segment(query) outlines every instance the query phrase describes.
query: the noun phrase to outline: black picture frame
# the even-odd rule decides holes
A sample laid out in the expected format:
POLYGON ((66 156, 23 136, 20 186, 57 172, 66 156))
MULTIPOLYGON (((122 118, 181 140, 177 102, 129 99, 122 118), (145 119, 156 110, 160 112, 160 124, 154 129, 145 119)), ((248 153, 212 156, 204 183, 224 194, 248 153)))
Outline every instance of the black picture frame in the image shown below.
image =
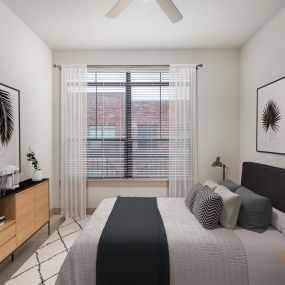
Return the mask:
POLYGON ((21 126, 20 113, 21 115, 20 108, 20 90, 16 88, 10 86, 2 83, 0 83, 0 90, 2 85, 4 88, 14 90, 12 91, 17 92, 18 102, 18 127, 19 135, 18 133, 19 141, 19 151, 18 149, 19 154, 18 159, 19 157, 19 172, 21 172, 21 126))
MULTIPOLYGON (((266 151, 258 149, 258 133, 259 115, 259 99, 260 93, 259 95, 260 90, 271 85, 281 81, 284 80, 285 80, 285 76, 284 76, 280 78, 264 85, 258 88, 257 89, 257 93, 256 110, 256 152, 261 153, 273 154, 280 155, 285 155, 285 151, 284 149, 284 152, 269 151, 266 151)), ((285 111, 284 109, 283 115, 285 118, 285 111)), ((285 146, 283 147, 285 148, 285 146)), ((284 95, 285 97, 285 94, 284 95)), ((285 101, 285 98, 284 99, 285 101)))

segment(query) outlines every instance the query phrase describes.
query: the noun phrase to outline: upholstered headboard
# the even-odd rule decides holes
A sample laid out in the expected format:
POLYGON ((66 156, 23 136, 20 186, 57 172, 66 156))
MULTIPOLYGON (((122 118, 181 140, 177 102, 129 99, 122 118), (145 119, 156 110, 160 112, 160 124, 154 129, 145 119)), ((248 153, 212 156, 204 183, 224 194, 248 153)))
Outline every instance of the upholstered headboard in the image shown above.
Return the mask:
POLYGON ((285 213, 285 169, 270 166, 251 162, 244 162, 243 164, 242 177, 241 184, 251 190, 258 194, 266 197, 270 199, 273 207, 285 213))

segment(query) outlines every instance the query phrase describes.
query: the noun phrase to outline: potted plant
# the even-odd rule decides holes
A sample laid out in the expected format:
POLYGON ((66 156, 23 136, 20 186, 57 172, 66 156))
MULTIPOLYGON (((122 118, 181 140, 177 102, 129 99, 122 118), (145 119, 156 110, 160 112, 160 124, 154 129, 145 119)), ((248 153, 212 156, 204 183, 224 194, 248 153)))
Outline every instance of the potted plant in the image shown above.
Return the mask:
POLYGON ((43 177, 42 171, 39 165, 39 163, 35 156, 35 154, 30 147, 26 155, 28 161, 31 162, 32 166, 33 166, 32 181, 40 181, 44 178, 43 177))

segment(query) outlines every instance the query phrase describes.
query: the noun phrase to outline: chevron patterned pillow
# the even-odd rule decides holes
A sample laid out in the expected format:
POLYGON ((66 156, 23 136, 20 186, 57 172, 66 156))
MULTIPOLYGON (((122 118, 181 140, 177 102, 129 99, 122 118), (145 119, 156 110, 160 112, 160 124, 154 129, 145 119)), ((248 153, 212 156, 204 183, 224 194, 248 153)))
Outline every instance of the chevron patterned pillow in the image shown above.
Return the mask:
POLYGON ((193 213, 202 226, 207 229, 215 229, 217 226, 220 219, 223 207, 223 201, 221 197, 210 189, 208 186, 204 186, 202 190, 198 191, 196 198, 193 205, 193 213))
POLYGON ((188 208, 189 208, 191 212, 192 211, 194 202, 196 198, 198 192, 204 188, 202 184, 198 183, 194 185, 193 185, 192 189, 189 190, 185 199, 185 203, 188 208))

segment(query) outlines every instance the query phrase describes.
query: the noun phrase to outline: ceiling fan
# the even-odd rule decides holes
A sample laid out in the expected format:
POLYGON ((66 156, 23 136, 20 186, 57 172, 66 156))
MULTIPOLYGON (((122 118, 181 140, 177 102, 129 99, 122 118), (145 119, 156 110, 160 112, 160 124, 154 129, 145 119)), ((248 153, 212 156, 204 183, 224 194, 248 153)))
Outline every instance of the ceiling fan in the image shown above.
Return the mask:
MULTIPOLYGON (((164 12, 168 17, 172 23, 176 23, 184 18, 175 5, 172 0, 155 0, 159 5, 164 12)), ((118 1, 105 16, 113 19, 118 17, 129 5, 134 0, 118 0, 118 1)))

